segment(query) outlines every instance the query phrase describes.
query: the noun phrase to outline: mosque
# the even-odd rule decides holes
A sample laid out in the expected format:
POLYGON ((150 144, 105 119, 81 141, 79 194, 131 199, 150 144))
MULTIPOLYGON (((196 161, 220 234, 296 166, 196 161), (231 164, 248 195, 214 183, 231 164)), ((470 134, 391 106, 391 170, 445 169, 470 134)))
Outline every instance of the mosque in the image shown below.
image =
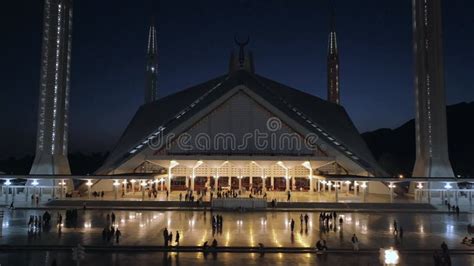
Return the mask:
MULTIPOLYGON (((228 73, 165 97, 147 101, 138 110, 104 164, 95 174, 104 175, 156 174, 155 181, 160 183, 160 187, 169 190, 200 190, 205 188, 254 189, 281 191, 319 191, 325 178, 329 176, 348 176, 364 178, 385 175, 384 171, 379 167, 344 108, 339 103, 339 92, 338 81, 334 83, 337 89, 337 101, 328 101, 256 74, 252 53, 245 50, 248 40, 242 42, 236 41, 240 48, 231 54, 228 73)), ((331 34, 328 62, 329 69, 334 62, 333 53, 337 54, 336 34, 331 34)), ((98 190, 113 188, 112 180, 99 180, 92 188, 98 190)), ((149 49, 150 56, 155 53, 154 30, 151 26, 149 49)), ((155 91, 154 82, 147 82, 149 91, 155 91)), ((382 192, 388 192, 387 187, 381 184, 382 192)), ((149 70, 156 69, 155 63, 151 63, 149 70)), ((338 80, 338 74, 328 74, 338 80)))

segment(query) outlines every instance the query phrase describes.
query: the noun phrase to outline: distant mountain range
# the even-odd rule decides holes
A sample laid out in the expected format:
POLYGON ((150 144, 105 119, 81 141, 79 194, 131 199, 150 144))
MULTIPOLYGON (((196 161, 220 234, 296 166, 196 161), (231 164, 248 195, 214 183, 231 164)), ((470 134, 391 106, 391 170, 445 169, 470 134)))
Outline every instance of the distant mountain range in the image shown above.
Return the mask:
MULTIPOLYGON (((396 129, 380 129, 370 132, 363 133, 362 136, 380 165, 391 175, 397 175, 402 174, 406 176, 410 176, 415 162, 415 127, 414 118, 396 129)), ((467 176, 474 176, 474 158, 473 154, 474 148, 473 130, 474 114, 474 102, 468 103, 465 102, 448 106, 447 111, 448 136, 449 154, 450 160, 456 175, 467 176)))
MULTIPOLYGON (((415 133, 414 118, 396 129, 380 129, 370 132, 363 133, 362 135, 379 164, 391 175, 399 175, 410 176, 413 169, 415 158, 415 133)), ((448 135, 449 153, 451 162, 456 174, 463 176, 474 176, 474 134, 471 127, 474 121, 474 102, 468 103, 463 103, 447 106, 448 135)), ((76 153, 71 153, 69 159, 72 173, 77 175, 86 174, 91 174, 101 166, 107 156, 107 153, 94 153, 90 154, 76 153)), ((33 160, 33 156, 26 156, 21 158, 12 158, 5 160, 0 160, 0 170, 6 173, 19 174, 27 174, 31 167, 33 160)))
MULTIPOLYGON (((85 154, 78 152, 74 153, 70 153, 68 157, 71 169, 72 174, 78 175, 82 175, 93 174, 103 163, 108 154, 109 153, 97 153, 85 154)), ((0 160, 0 171, 9 174, 28 174, 31 168, 34 159, 32 155, 28 155, 20 158, 11 158, 4 160, 0 160)))

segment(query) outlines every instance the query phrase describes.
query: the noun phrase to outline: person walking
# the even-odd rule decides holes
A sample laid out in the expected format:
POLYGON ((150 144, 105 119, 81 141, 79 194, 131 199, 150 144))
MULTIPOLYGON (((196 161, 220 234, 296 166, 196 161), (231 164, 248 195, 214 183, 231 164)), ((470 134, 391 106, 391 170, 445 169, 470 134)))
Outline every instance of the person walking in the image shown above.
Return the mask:
POLYGON ((295 225, 294 219, 291 219, 290 225, 291 229, 292 234, 294 230, 294 223, 295 225))
POLYGON ((404 239, 403 238, 403 228, 404 227, 400 226, 399 233, 400 240, 404 239))
POLYGON ((393 234, 395 235, 399 234, 398 233, 397 221, 395 219, 393 222, 393 234))
POLYGON ((309 218, 308 214, 305 214, 304 218, 305 222, 306 228, 308 227, 308 222, 309 218))
POLYGON ((292 192, 288 191, 287 196, 287 201, 289 202, 291 198, 291 193, 292 192))
POLYGON ((114 213, 115 212, 112 212, 111 217, 112 224, 114 224, 116 219, 116 217, 114 213))
POLYGON ((121 231, 117 228, 116 232, 115 233, 116 239, 116 243, 119 244, 119 242, 121 235, 121 231))
POLYGON ((169 233, 168 240, 170 245, 172 245, 173 237, 173 235, 171 231, 169 233))
POLYGON ((359 251, 359 242, 357 237, 356 234, 353 234, 351 241, 352 241, 353 249, 355 251, 359 251))
POLYGON ((175 241, 178 246, 179 244, 180 236, 179 231, 176 231, 176 240, 175 241))

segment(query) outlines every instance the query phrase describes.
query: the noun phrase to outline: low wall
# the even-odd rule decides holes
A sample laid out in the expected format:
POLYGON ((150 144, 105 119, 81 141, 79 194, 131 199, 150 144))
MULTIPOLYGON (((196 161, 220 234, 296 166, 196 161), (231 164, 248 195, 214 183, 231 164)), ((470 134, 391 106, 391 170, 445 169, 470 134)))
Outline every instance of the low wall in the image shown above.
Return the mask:
POLYGON ((217 199, 213 199, 211 205, 213 209, 236 209, 240 208, 247 209, 264 209, 268 206, 266 200, 262 199, 250 198, 219 198, 217 199))

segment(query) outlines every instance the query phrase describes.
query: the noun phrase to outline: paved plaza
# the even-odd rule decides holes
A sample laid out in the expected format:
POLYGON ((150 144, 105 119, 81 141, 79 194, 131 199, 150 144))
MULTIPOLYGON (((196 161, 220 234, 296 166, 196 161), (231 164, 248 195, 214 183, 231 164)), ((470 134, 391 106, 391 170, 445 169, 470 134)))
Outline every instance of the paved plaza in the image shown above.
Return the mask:
MULTIPOLYGON (((308 212, 309 220, 308 227, 300 225, 300 213, 292 212, 251 212, 247 213, 223 212, 213 212, 223 216, 223 231, 213 231, 211 225, 211 212, 195 211, 115 211, 116 224, 123 234, 118 246, 163 246, 162 232, 165 227, 175 235, 179 230, 181 246, 200 246, 206 241, 210 242, 215 238, 220 246, 233 247, 246 246, 257 246, 260 242, 267 247, 312 247, 318 239, 325 239, 330 250, 351 250, 350 238, 354 232, 358 235, 361 250, 385 248, 393 246, 401 250, 426 250, 439 249, 441 242, 445 240, 450 249, 472 251, 473 248, 461 244, 461 240, 466 234, 466 227, 474 218, 471 213, 462 213, 458 216, 441 213, 406 214, 400 213, 337 213, 345 219, 342 225, 330 226, 326 232, 319 226, 319 212, 308 212), (392 232, 393 219, 397 221, 404 229, 403 241, 395 237, 392 232), (295 219, 295 232, 291 234, 290 223, 291 219, 295 219)), ((313 254, 266 254, 264 260, 257 254, 218 253, 215 258, 211 255, 206 257, 201 253, 120 253, 107 253, 103 256, 93 252, 86 255, 87 265, 129 265, 136 258, 144 263, 154 261, 161 261, 163 265, 178 265, 193 261, 198 265, 234 265, 238 263, 253 265, 286 265, 293 261, 300 264, 337 265, 350 258, 351 263, 346 265, 378 265, 378 255, 363 253, 357 255, 350 253, 329 255, 324 260, 313 254)), ((106 215, 112 211, 78 210, 77 228, 64 222, 61 232, 56 227, 33 234, 28 234, 27 222, 30 215, 42 215, 44 210, 29 210, 5 211, 2 235, 0 245, 26 245, 30 246, 53 245, 77 245, 117 246, 117 243, 104 243, 101 232, 106 225, 106 215)), ((44 260, 53 257, 65 263, 71 261, 70 253, 50 251, 47 257, 45 252, 29 252, 26 256, 0 255, 0 265, 44 265, 44 260)), ((432 261, 431 253, 419 256, 408 255, 401 259, 401 265, 428 264, 432 261)), ((472 265, 473 261, 472 256, 453 255, 454 265, 472 265)), ((58 211, 52 210, 52 224, 55 224, 58 211)), ((65 211, 59 211, 65 218, 65 211)))
MULTIPOLYGON (((96 266, 114 265, 119 266, 142 265, 167 265, 171 266, 188 265, 194 265, 198 266, 205 265, 227 265, 231 266, 236 265, 273 265, 311 265, 332 266, 336 265, 353 266, 381 265, 377 254, 330 254, 326 256, 320 256, 313 254, 290 254, 286 253, 270 254, 266 254, 262 256, 260 254, 226 253, 210 254, 206 256, 202 253, 163 253, 159 252, 131 253, 124 252, 120 253, 88 253, 81 265, 96 266)), ((74 265, 70 253, 60 252, 31 252, 28 253, 0 254, 0 262, 3 265, 17 265, 42 266, 56 258, 58 265, 74 265)), ((433 265, 432 254, 409 254, 400 258, 400 266, 425 265, 433 265)), ((474 256, 470 255, 452 255, 452 265, 461 266, 474 265, 474 256)))
MULTIPOLYGON (((162 232, 165 227, 175 235, 178 230, 181 236, 180 245, 187 246, 197 246, 216 238, 220 246, 256 246, 261 243, 268 247, 311 247, 320 239, 325 239, 331 249, 351 249, 350 237, 356 232, 362 248, 375 248, 395 246, 405 249, 437 249, 443 240, 453 249, 473 249, 459 243, 467 233, 467 225, 474 222, 472 214, 463 213, 458 216, 454 215, 431 213, 414 214, 392 213, 337 213, 345 219, 342 225, 337 222, 335 226, 330 225, 328 233, 321 230, 319 222, 319 213, 308 213, 309 219, 308 227, 300 225, 300 213, 292 212, 255 212, 245 213, 225 212, 213 213, 223 215, 223 230, 213 232, 211 225, 211 212, 194 211, 115 211, 116 224, 123 234, 119 245, 163 245, 162 232), (392 224, 395 219, 404 230, 404 236, 402 242, 392 234, 392 224), (290 225, 291 218, 295 220, 295 232, 291 234, 290 225)), ((30 215, 42 215, 44 210, 16 210, 12 212, 6 211, 3 223, 3 235, 0 239, 0 244, 14 244, 23 245, 28 244, 41 245, 56 244, 73 245, 80 243, 87 245, 103 245, 102 231, 106 224, 106 214, 112 211, 103 211, 79 210, 77 228, 70 226, 63 226, 60 233, 54 225, 50 230, 28 235, 27 223, 30 215)), ((52 222, 55 225, 57 211, 51 211, 53 215, 52 222)), ((60 211, 64 218, 66 212, 60 211)))

